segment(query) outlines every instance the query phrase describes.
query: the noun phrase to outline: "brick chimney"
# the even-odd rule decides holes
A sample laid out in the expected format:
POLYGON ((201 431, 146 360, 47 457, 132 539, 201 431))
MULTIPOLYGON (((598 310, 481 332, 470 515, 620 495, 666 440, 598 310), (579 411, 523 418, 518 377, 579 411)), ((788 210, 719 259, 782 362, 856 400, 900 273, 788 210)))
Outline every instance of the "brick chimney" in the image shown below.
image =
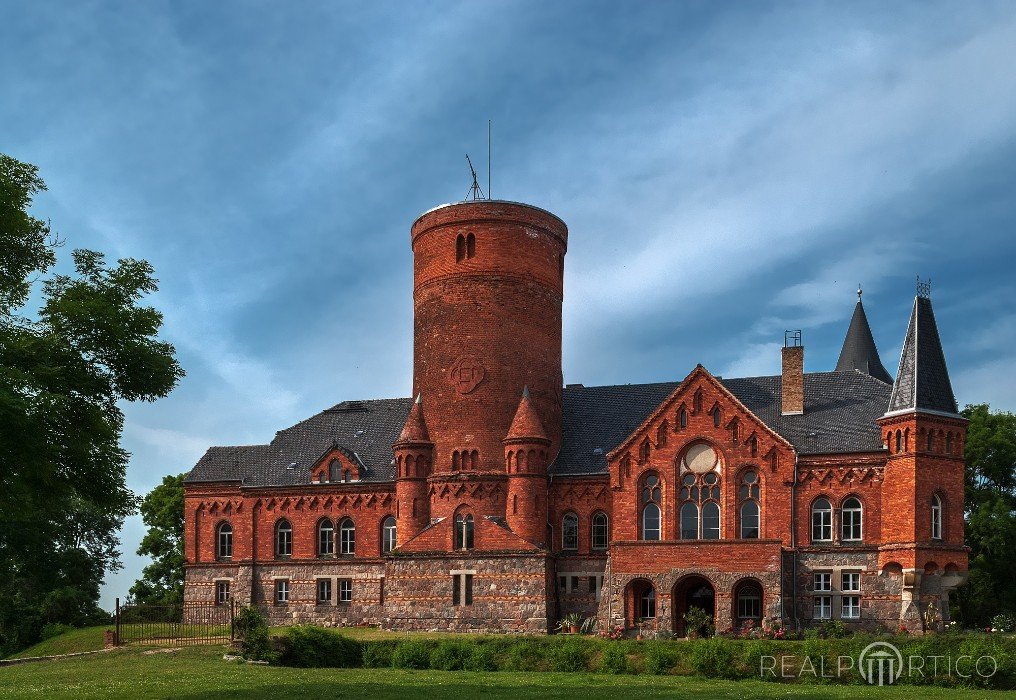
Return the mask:
POLYGON ((785 345, 782 351, 782 385, 781 402, 783 415, 800 415, 804 413, 804 349, 801 343, 801 331, 785 331, 785 345))

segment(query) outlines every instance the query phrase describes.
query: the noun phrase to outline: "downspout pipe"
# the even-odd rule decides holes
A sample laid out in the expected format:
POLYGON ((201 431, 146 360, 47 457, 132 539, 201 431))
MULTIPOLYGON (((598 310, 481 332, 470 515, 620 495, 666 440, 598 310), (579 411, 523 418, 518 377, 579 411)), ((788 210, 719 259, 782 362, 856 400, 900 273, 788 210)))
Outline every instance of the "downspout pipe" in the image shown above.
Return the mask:
POLYGON ((791 544, 793 560, 792 571, 792 581, 791 592, 793 611, 793 616, 796 631, 800 632, 800 621, 798 612, 797 597, 798 573, 798 551, 796 533, 797 511, 796 490, 798 483, 798 474, 799 456, 795 450, 794 470, 791 488, 791 544))

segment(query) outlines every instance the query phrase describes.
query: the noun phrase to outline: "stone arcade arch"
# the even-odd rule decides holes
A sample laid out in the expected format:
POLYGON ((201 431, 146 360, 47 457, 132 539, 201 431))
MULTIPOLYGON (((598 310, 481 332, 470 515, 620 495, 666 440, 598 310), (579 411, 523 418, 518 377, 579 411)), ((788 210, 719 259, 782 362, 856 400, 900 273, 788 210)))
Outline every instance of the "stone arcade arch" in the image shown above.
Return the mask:
POLYGON ((714 621, 716 617, 716 591, 711 581, 702 575, 690 574, 679 579, 675 584, 672 591, 672 621, 674 633, 681 638, 687 636, 690 630, 686 629, 685 616, 691 607, 697 607, 705 610, 714 621))

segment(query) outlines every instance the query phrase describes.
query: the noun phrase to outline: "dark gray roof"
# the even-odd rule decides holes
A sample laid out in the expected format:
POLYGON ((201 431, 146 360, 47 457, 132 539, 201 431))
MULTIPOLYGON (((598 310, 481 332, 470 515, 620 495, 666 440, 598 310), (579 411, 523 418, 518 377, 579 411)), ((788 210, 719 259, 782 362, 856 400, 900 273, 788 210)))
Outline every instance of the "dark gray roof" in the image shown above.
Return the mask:
MULTIPOLYGON (((800 454, 856 453, 881 450, 882 446, 880 431, 875 420, 886 412, 891 388, 889 384, 857 371, 806 374, 804 378, 805 409, 802 415, 781 415, 782 376, 720 379, 724 386, 767 425, 791 443, 800 454)), ((606 454, 623 442, 678 386, 678 382, 594 387, 566 387, 563 396, 563 445, 550 471, 559 475, 602 473, 606 471, 606 454)))
POLYGON ((958 409, 951 385, 930 298, 918 295, 915 300, 888 409, 888 413, 923 410, 957 415, 958 409))
POLYGON ((336 447, 362 465, 361 480, 367 482, 392 481, 394 476, 392 444, 397 440, 412 404, 411 398, 343 402, 285 430, 278 432, 270 444, 239 447, 211 447, 186 478, 190 482, 241 480, 245 486, 292 485, 309 483, 309 469, 329 450, 336 447))
MULTIPOLYGON (((392 450, 412 405, 411 397, 397 399, 345 402, 279 433, 269 445, 210 448, 186 478, 188 482, 241 481, 246 486, 295 485, 309 483, 309 468, 330 449, 338 447, 364 465, 363 482, 393 481, 392 450)), ((795 446, 800 454, 848 453, 881 450, 880 432, 874 420, 886 412, 891 386, 863 373, 855 371, 805 374, 805 414, 784 417, 780 411, 781 376, 770 376, 721 380, 724 386, 764 422, 795 446)), ((593 387, 569 386, 563 390, 563 443, 550 472, 556 475, 600 474, 606 472, 606 455, 628 437, 678 386, 677 382, 593 387)))
POLYGON ((881 362, 862 303, 859 296, 836 366, 836 372, 857 370, 870 375, 884 382, 891 384, 893 380, 881 362))

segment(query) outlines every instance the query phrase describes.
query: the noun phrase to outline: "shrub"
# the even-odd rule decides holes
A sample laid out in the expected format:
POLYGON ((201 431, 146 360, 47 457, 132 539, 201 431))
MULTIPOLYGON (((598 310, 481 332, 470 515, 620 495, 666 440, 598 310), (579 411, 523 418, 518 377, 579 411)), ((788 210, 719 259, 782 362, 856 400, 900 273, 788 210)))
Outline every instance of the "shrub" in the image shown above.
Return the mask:
POLYGON ((717 638, 692 642, 691 661, 692 667, 696 674, 711 678, 737 678, 739 674, 735 664, 734 643, 722 638, 717 638))
POLYGON ((501 664, 502 670, 511 671, 535 671, 542 669, 544 658, 542 646, 531 640, 511 640, 515 642, 509 646, 501 664))
POLYGON ((579 639, 570 639, 563 642, 557 643, 552 646, 550 656, 550 662, 554 671, 567 672, 586 671, 591 653, 589 646, 579 639))
POLYGON ((712 616, 704 610, 695 606, 689 607, 684 617, 688 636, 692 639, 700 637, 710 637, 714 632, 714 628, 712 616))
POLYGON ((283 665, 308 668, 313 667, 328 667, 349 668, 361 666, 363 661, 362 646, 356 641, 348 638, 332 630, 310 626, 295 626, 288 629, 286 635, 281 638, 282 651, 279 659, 283 665))
POLYGON ((246 659, 262 661, 275 661, 279 658, 272 646, 267 621, 260 611, 254 606, 242 607, 234 618, 234 629, 238 638, 241 654, 246 659))
POLYGON ((473 643, 468 644, 460 641, 441 640, 430 654, 430 668, 437 670, 452 671, 462 670, 470 654, 473 643))
MULTIPOLYGON (((992 617, 990 626, 993 632, 1011 633, 1016 631, 1016 617, 1008 613, 1001 613, 992 617)), ((45 636, 45 627, 43 633, 45 636)))
POLYGON ((495 646, 489 643, 478 642, 471 645, 470 653, 464 664, 464 669, 471 671, 494 671, 498 670, 498 657, 495 646))
POLYGON ((645 669, 647 673, 655 675, 665 675, 670 673, 677 663, 679 657, 676 649, 668 644, 652 644, 646 649, 645 658, 645 669))
POLYGON ((41 634, 41 638, 44 640, 52 638, 76 629, 72 625, 61 623, 48 623, 42 627, 41 634))
POLYGON ((628 645, 623 643, 610 643, 605 644, 599 660, 598 671, 602 673, 613 674, 617 675, 633 673, 634 670, 628 657, 627 649, 628 645))
POLYGON ((363 663, 364 668, 388 668, 392 667, 394 651, 397 645, 397 641, 385 640, 373 640, 362 643, 363 663))
POLYGON ((392 665, 397 668, 422 670, 430 668, 430 658, 431 652, 430 645, 422 641, 401 641, 396 647, 392 656, 392 665))

